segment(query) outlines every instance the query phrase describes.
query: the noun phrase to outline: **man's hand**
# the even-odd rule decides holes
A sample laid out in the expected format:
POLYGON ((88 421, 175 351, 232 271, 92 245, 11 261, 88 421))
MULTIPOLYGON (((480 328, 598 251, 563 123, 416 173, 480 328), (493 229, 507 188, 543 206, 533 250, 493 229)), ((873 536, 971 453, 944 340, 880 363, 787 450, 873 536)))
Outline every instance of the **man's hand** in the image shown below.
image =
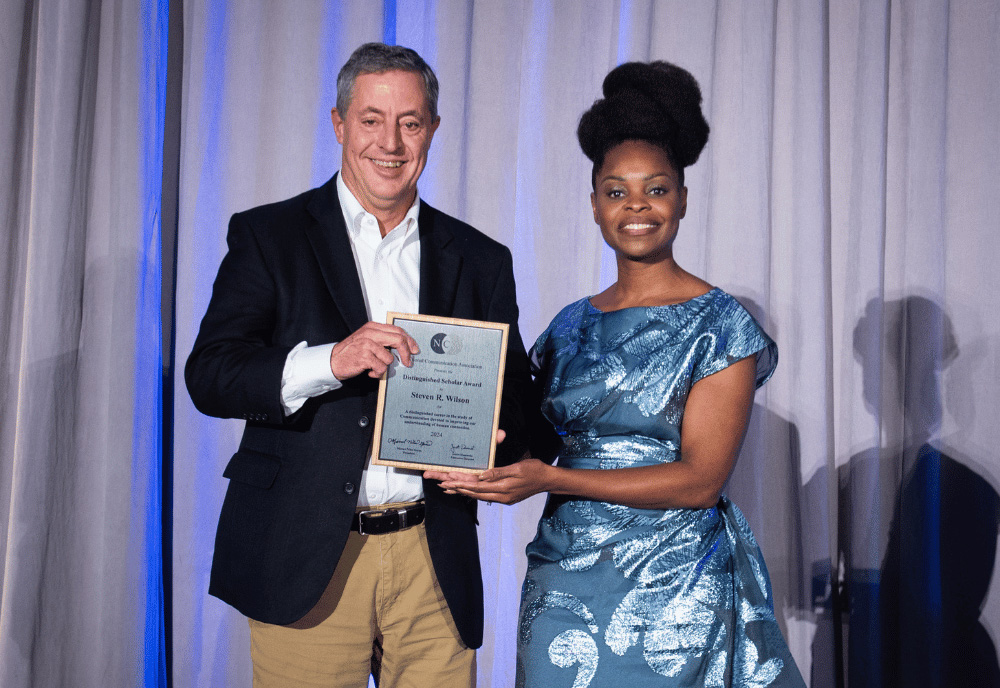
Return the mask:
POLYGON ((398 326, 369 322, 332 347, 330 359, 330 367, 333 374, 338 380, 345 380, 367 372, 370 377, 377 379, 385 373, 394 358, 393 351, 398 355, 402 364, 408 367, 412 366, 412 356, 419 353, 419 348, 415 340, 398 326))

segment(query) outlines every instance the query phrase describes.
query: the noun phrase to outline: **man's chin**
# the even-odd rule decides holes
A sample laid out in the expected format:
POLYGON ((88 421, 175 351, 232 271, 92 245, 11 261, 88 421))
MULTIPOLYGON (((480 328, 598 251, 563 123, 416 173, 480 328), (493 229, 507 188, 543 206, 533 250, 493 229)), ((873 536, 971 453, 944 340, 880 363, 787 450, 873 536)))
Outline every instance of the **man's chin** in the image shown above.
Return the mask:
POLYGON ((382 207, 389 208, 404 204, 408 207, 412 203, 415 192, 415 187, 408 187, 399 185, 387 186, 382 185, 370 187, 371 199, 382 207))

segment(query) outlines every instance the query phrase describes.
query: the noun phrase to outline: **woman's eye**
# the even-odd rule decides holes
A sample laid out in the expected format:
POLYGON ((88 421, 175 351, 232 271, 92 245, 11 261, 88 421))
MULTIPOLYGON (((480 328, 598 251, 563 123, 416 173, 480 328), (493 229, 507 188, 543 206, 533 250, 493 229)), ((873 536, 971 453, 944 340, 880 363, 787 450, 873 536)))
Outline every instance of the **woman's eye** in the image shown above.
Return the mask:
POLYGON ((662 195, 667 193, 669 191, 663 187, 654 187, 648 191, 652 195, 662 195))
POLYGON ((620 189, 613 189, 607 192, 608 198, 620 198, 624 196, 624 192, 620 189))

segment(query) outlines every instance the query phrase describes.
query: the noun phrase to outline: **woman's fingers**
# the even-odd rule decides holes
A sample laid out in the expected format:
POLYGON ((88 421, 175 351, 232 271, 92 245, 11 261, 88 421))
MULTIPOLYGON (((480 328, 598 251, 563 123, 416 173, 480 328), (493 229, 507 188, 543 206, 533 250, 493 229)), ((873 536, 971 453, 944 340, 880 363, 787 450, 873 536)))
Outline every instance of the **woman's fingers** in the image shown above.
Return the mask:
POLYGON ((432 471, 425 472, 423 477, 440 481, 441 488, 448 494, 461 494, 475 499, 506 504, 514 504, 543 490, 541 472, 548 467, 534 459, 528 459, 508 466, 494 468, 479 474, 432 471))
POLYGON ((479 481, 479 477, 475 473, 461 472, 455 472, 433 471, 428 470, 423 473, 423 477, 430 480, 436 480, 442 483, 442 488, 447 483, 458 483, 462 484, 471 483, 475 483, 479 481))
POLYGON ((521 500, 521 497, 511 494, 499 492, 485 492, 475 491, 465 488, 456 488, 456 493, 482 501, 503 503, 504 504, 512 504, 521 500))

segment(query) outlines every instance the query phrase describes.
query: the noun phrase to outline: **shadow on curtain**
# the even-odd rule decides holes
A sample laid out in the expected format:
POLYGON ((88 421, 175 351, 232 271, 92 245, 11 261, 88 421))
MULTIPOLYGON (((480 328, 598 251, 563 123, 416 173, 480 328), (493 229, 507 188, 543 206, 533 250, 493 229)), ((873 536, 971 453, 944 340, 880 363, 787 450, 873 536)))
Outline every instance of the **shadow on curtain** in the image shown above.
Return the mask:
MULTIPOLYGON (((873 298, 855 329, 855 351, 864 368, 864 403, 885 420, 882 445, 855 453, 838 471, 841 514, 841 553, 844 569, 843 613, 850 631, 848 662, 851 687, 1000 685, 996 645, 980 618, 995 568, 1000 504, 997 488, 975 467, 996 462, 997 456, 965 456, 946 446, 939 435, 945 405, 940 383, 943 370, 961 356, 947 312, 937 301, 917 294, 885 302, 873 298), (875 570, 855 565, 861 547, 871 547, 880 526, 888 526, 880 569, 875 570), (893 505, 887 525, 872 517, 887 510, 879 503, 893 505), (882 339, 884 351, 871 351, 868 343, 882 339)), ((975 383, 967 379, 957 386, 967 388, 975 383)))

